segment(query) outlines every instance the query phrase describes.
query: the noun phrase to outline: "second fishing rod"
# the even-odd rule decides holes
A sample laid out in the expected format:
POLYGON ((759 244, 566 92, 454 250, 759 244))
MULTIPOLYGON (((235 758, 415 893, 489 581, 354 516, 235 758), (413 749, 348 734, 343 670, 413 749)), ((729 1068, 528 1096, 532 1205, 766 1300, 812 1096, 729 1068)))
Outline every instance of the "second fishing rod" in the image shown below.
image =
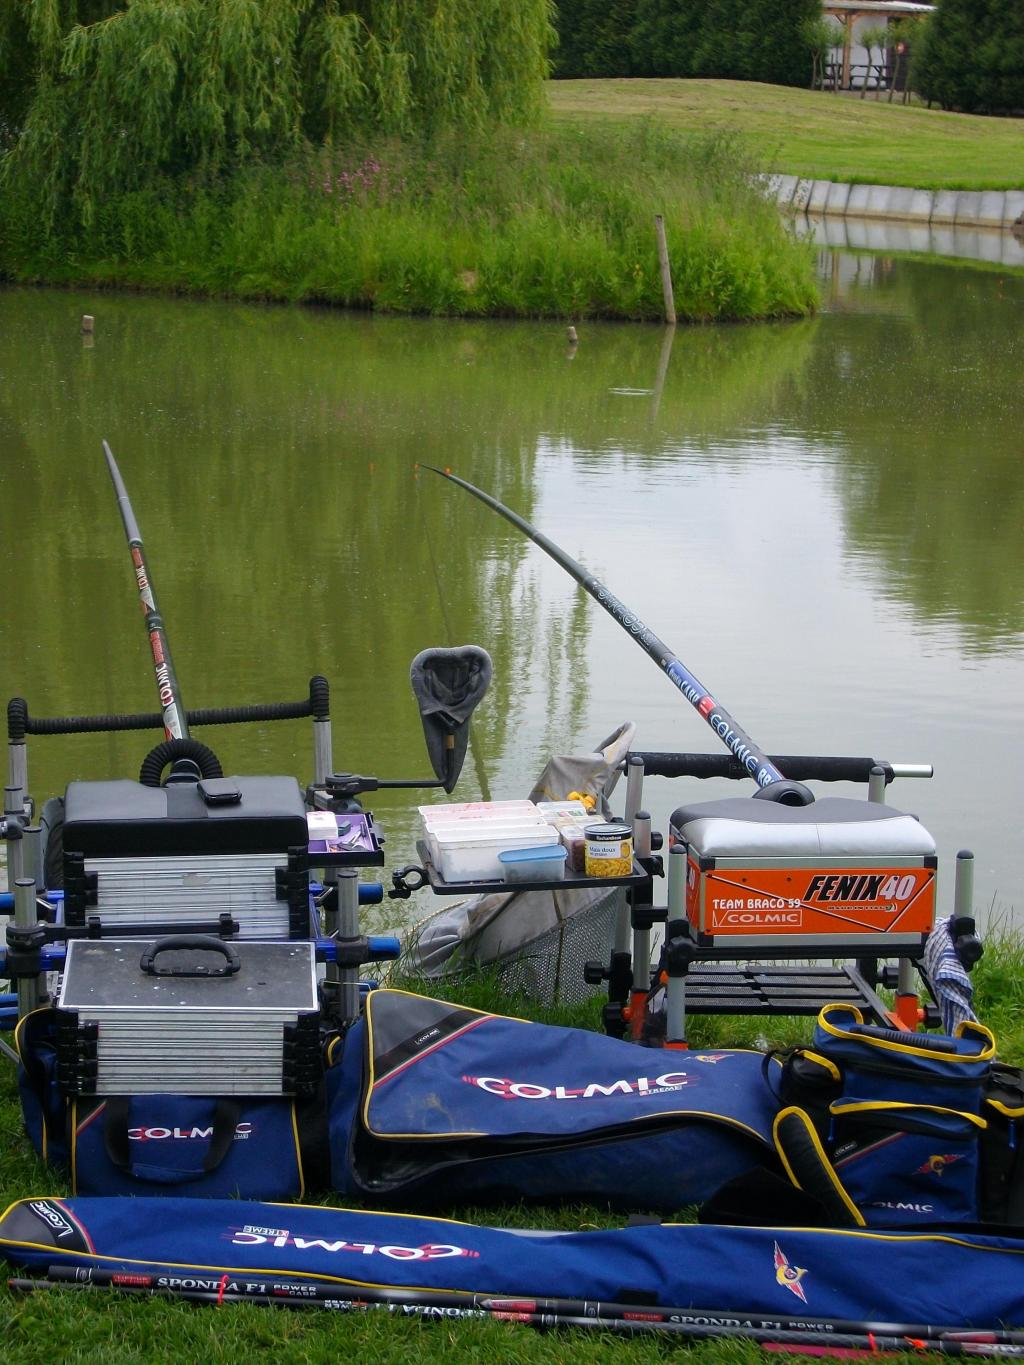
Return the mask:
POLYGON ((921 1341, 967 1341, 1024 1346, 1024 1332, 980 1330, 964 1325, 877 1321, 711 1308, 607 1301, 567 1297, 517 1295, 325 1283, 242 1274, 156 1273, 119 1272, 90 1267, 49 1265, 45 1281, 28 1281, 33 1285, 104 1287, 155 1293, 195 1292, 233 1301, 268 1301, 281 1306, 307 1303, 391 1308, 455 1315, 458 1310, 469 1316, 497 1315, 560 1319, 584 1319, 596 1326, 603 1323, 641 1323, 729 1334, 789 1332, 815 1338, 868 1337, 921 1341))
POLYGON ((45 1279, 11 1278, 7 1285, 16 1294, 68 1289, 95 1291, 104 1288, 132 1295, 152 1296, 211 1306, 247 1303, 257 1306, 345 1313, 373 1310, 426 1319, 476 1319, 498 1321, 544 1330, 582 1329, 631 1336, 662 1335, 688 1341, 743 1339, 770 1348, 825 1355, 931 1352, 944 1355, 1024 1358, 1024 1346, 987 1340, 983 1342, 945 1338, 929 1339, 872 1332, 844 1333, 787 1330, 776 1327, 728 1326, 651 1319, 638 1314, 636 1318, 600 1318, 561 1313, 529 1311, 525 1301, 511 1301, 503 1308, 468 1307, 445 1302, 421 1303, 404 1294, 391 1299, 362 1297, 362 1290, 339 1286, 340 1293, 287 1293, 280 1285, 268 1293, 242 1292, 238 1281, 212 1279, 209 1288, 190 1287, 201 1283, 198 1277, 152 1277, 156 1284, 143 1283, 151 1276, 115 1275, 106 1283, 45 1279))
MULTIPOLYGON (((467 491, 524 533, 573 577, 620 625, 653 660, 701 716, 761 789, 786 780, 775 764, 726 709, 653 631, 594 575, 529 522, 491 495, 447 470, 424 464, 428 469, 467 491)), ((789 804, 804 804, 806 799, 797 795, 788 788, 778 794, 790 797, 789 804)))

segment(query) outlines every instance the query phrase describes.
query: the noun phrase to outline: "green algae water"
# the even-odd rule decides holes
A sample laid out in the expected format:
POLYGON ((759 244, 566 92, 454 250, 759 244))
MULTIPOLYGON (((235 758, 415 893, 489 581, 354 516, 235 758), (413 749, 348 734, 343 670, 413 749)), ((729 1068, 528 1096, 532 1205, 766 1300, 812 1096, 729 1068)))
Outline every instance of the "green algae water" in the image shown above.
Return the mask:
MULTIPOLYGON (((457 792, 461 798, 525 796, 549 754, 594 746, 625 719, 637 722, 637 748, 719 752, 715 736, 628 636, 547 557, 475 499, 418 466, 445 466, 502 499, 582 562, 651 627, 769 753, 859 754, 936 766, 934 779, 897 781, 888 801, 919 815, 940 844, 940 905, 950 909, 956 851, 976 853, 976 908, 983 921, 1024 923, 1024 478, 1020 386, 1024 279, 952 265, 821 252, 823 312, 810 321, 712 329, 581 323, 575 347, 561 324, 408 320, 342 313, 19 288, 0 293, 0 697, 24 696, 33 716, 155 710, 155 689, 133 578, 100 443, 109 440, 134 502, 187 707, 301 699, 314 672, 331 680, 335 768, 392 779, 430 773, 407 673, 412 656, 429 645, 480 643, 494 657, 494 684, 474 719, 471 749, 457 792), (96 317, 93 337, 79 333, 82 314, 96 317)), ((158 733, 29 738, 29 784, 39 801, 73 778, 132 776, 158 733)), ((227 771, 312 774, 309 722, 197 730, 227 771)), ((388 869, 413 861, 419 794, 389 792, 367 800, 388 832, 388 869)), ((644 797, 661 829, 675 805, 747 791, 745 785, 650 779, 644 797)), ((424 914, 438 903, 425 893, 375 912, 372 928, 424 914)))

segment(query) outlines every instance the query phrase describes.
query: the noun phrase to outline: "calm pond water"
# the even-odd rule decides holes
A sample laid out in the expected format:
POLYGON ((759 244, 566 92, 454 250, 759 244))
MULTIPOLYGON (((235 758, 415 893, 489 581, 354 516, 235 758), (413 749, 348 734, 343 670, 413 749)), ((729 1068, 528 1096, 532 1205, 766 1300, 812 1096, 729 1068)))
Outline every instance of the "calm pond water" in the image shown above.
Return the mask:
MULTIPOLYGON (((768 752, 859 754, 936 765, 933 780, 897 782, 889 802, 918 813, 939 842, 943 906, 950 905, 956 851, 974 849, 978 913, 1024 922, 1024 469, 1021 412, 1024 279, 960 266, 822 251, 824 311, 808 322, 711 329, 585 324, 573 353, 562 325, 400 320, 319 311, 20 289, 0 291, 0 698, 23 694, 36 716, 155 709, 151 670, 124 540, 100 445, 110 440, 135 503, 187 705, 203 707, 302 697, 314 671, 331 679, 336 766, 394 779, 428 772, 407 665, 426 645, 477 642, 492 652, 496 680, 479 713, 459 795, 524 796, 549 753, 590 746, 631 718, 640 748, 718 751, 717 739, 635 644, 549 558, 468 494, 415 467, 418 461, 446 466, 505 500, 591 569, 665 640, 768 752), (78 335, 81 314, 96 315, 94 345, 78 335)), ((74 776, 134 776, 149 738, 135 734, 30 740, 30 784, 40 799, 74 776)), ((310 773, 309 730, 297 723, 196 732, 216 749, 227 771, 310 773)), ((392 794, 371 804, 389 832, 389 867, 411 860, 419 796, 392 794)), ((746 791, 740 784, 649 781, 645 797, 660 828, 676 804, 746 791)), ((422 895, 417 908, 391 903, 377 923, 434 908, 422 895)))

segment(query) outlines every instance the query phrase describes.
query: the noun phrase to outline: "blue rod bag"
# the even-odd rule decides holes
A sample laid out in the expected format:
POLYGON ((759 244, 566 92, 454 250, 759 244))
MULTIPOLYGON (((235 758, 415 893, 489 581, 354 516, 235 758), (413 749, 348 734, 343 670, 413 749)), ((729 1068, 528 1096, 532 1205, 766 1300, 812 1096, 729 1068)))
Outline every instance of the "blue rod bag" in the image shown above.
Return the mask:
POLYGON ((481 1293, 505 1296, 570 1297, 729 1312, 922 1322, 982 1329, 1024 1323, 1024 1240, 992 1236, 668 1224, 584 1232, 517 1232, 418 1216, 224 1200, 86 1198, 19 1200, 0 1217, 0 1251, 13 1264, 42 1272, 53 1263, 152 1273, 190 1272, 287 1277, 349 1285, 481 1293))
POLYGON ((345 1037, 342 1059, 328 1074, 332 1186, 339 1193, 422 1206, 457 1199, 528 1199, 589 1200, 668 1211, 705 1200, 727 1181, 774 1161, 771 1133, 778 1101, 764 1074, 764 1054, 743 1049, 699 1052, 648 1049, 587 1031, 530 1023, 400 991, 380 990, 370 993, 364 1015, 345 1037))

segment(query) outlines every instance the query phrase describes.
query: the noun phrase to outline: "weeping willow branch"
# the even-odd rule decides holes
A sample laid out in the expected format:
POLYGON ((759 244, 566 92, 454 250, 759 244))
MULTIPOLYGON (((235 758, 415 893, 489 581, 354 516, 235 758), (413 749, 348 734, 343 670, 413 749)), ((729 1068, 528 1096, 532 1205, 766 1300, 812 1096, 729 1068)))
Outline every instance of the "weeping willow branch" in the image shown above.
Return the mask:
POLYGON ((0 43, 0 89, 27 57, 33 74, 29 97, 0 114, 7 145, 0 180, 36 194, 44 221, 67 210, 88 224, 103 196, 197 170, 208 174, 256 159, 282 158, 306 142, 336 142, 354 134, 427 132, 531 121, 539 111, 553 31, 550 0, 174 0, 7 0, 20 14, 19 43, 0 43))

